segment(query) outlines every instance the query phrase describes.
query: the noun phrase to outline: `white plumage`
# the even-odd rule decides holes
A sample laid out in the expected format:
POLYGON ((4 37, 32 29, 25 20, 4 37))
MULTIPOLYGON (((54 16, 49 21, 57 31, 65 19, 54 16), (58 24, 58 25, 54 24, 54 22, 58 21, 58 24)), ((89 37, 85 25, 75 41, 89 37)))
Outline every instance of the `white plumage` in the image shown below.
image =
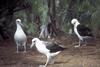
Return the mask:
POLYGON ((22 24, 20 19, 16 19, 16 23, 17 27, 16 32, 15 31, 14 37, 17 47, 17 54, 19 51, 19 46, 24 46, 24 52, 26 52, 26 45, 27 39, 26 35, 23 30, 21 26, 22 24))
MULTIPOLYGON (((30 47, 31 48, 35 45, 38 51, 43 54, 47 56, 47 60, 45 65, 43 66, 46 67, 47 65, 51 60, 52 58, 53 60, 54 56, 58 55, 61 51, 65 49, 65 48, 62 47, 56 44, 54 44, 50 42, 51 43, 43 41, 42 41, 37 38, 33 38, 35 39, 32 39, 32 43, 30 47)), ((51 62, 54 63, 54 61, 51 62)))
POLYGON ((85 39, 92 37, 93 37, 93 35, 91 29, 90 30, 87 26, 80 24, 78 20, 74 18, 74 20, 73 18, 71 22, 74 26, 74 31, 77 36, 78 36, 79 40, 79 45, 75 46, 76 47, 80 47, 81 43, 81 42, 85 41, 86 43, 85 39))

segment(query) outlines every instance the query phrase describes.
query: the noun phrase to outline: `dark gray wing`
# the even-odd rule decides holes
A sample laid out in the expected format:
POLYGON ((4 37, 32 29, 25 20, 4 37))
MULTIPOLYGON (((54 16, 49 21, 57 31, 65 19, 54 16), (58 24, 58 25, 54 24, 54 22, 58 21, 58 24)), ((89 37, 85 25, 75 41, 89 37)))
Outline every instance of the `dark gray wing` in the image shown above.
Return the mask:
POLYGON ((49 42, 45 42, 46 47, 49 51, 50 50, 51 53, 58 52, 56 51, 61 51, 67 48, 62 47, 59 45, 55 43, 49 42))
POLYGON ((91 29, 84 25, 78 25, 77 28, 78 33, 82 36, 93 36, 91 29))

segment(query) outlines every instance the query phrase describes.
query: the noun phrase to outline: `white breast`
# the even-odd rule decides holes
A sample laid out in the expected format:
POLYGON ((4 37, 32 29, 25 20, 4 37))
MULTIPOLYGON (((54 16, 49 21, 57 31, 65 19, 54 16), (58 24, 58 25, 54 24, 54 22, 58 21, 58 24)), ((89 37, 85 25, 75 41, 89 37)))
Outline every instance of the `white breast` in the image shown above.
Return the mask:
POLYGON ((77 26, 79 25, 75 25, 74 27, 74 31, 76 35, 77 35, 80 40, 84 40, 83 39, 79 34, 77 30, 77 26))
POLYGON ((41 42, 36 42, 36 47, 39 52, 45 54, 46 54, 50 51, 47 49, 46 50, 46 46, 40 41, 41 42))
POLYGON ((26 42, 27 38, 26 35, 22 29, 20 25, 17 24, 17 29, 14 35, 15 42, 16 41, 26 42))

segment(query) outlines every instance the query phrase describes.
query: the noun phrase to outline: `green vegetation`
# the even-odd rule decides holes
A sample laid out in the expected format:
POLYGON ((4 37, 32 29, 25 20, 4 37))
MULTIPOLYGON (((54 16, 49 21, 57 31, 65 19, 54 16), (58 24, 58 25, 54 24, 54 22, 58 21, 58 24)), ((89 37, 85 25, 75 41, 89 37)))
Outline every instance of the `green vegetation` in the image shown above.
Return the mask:
MULTIPOLYGON (((75 18, 82 19, 84 19, 81 21, 83 21, 82 23, 87 25, 94 29, 95 30, 94 28, 96 28, 96 29, 100 27, 99 16, 100 18, 100 1, 98 0, 74 0, 75 1, 71 0, 55 0, 56 16, 57 20, 56 18, 58 24, 59 24, 61 28, 59 29, 63 30, 63 31, 68 33, 68 32, 71 27, 70 23, 71 19, 75 17, 75 18), (87 15, 85 15, 83 14, 87 13, 87 15), (72 15, 70 14, 71 12, 72 14, 72 15), (70 4, 73 3, 75 4, 70 4)), ((27 0, 32 4, 32 8, 31 12, 29 9, 30 12, 28 12, 25 10, 19 11, 15 13, 14 12, 15 17, 18 17, 22 19, 24 23, 25 27, 26 30, 28 34, 35 34, 37 32, 36 23, 35 19, 34 19, 37 14, 40 18, 40 23, 41 21, 40 25, 43 24, 48 23, 48 9, 49 11, 48 5, 48 1, 50 0, 27 0), (27 18, 28 17, 30 18, 27 18)), ((51 4, 53 1, 51 0, 51 4)))

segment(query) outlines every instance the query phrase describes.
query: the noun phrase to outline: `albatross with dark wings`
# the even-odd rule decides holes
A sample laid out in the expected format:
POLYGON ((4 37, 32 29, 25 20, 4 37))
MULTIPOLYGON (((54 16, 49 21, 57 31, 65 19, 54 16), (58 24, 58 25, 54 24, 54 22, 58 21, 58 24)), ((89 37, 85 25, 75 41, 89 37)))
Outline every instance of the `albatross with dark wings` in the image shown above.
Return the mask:
POLYGON ((93 36, 92 32, 90 28, 84 25, 80 24, 78 20, 74 18, 74 20, 73 18, 71 22, 74 26, 74 31, 77 36, 78 36, 79 40, 79 45, 75 46, 76 47, 80 47, 82 42, 86 42, 86 39, 89 38, 93 37, 93 36))

